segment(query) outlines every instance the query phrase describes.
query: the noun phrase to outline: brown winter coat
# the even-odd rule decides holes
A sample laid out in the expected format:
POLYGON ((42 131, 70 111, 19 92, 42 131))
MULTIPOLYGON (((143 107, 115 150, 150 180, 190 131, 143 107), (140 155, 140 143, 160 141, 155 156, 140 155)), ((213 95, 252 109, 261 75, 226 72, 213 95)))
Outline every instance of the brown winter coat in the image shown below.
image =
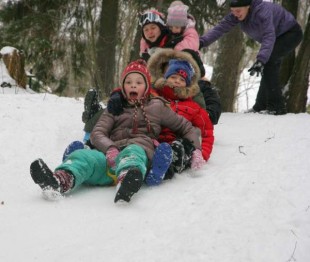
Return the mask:
POLYGON ((147 132, 147 124, 142 112, 141 107, 138 107, 137 118, 138 130, 134 133, 133 126, 133 117, 135 108, 129 105, 124 108, 124 113, 118 116, 114 116, 105 110, 99 119, 91 134, 91 143, 99 150, 105 153, 110 146, 115 146, 121 149, 131 144, 137 144, 144 148, 149 159, 152 159, 154 151, 153 139, 157 139, 161 131, 161 126, 168 127, 179 135, 180 137, 184 137, 193 142, 195 148, 201 149, 198 135, 191 123, 181 116, 177 114, 164 104, 163 100, 158 98, 151 98, 144 104, 144 111, 151 124, 152 133, 147 132))

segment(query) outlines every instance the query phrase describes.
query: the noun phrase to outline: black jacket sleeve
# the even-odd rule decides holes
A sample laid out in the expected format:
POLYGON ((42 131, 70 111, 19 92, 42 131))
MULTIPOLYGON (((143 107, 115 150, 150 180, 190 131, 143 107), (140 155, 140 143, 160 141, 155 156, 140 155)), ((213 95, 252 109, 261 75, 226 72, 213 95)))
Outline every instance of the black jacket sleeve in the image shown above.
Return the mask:
POLYGON ((206 106, 206 110, 209 114, 210 119, 214 126, 217 124, 220 117, 222 111, 220 97, 216 89, 212 86, 210 82, 205 80, 199 80, 198 84, 199 84, 200 89, 203 94, 206 106))

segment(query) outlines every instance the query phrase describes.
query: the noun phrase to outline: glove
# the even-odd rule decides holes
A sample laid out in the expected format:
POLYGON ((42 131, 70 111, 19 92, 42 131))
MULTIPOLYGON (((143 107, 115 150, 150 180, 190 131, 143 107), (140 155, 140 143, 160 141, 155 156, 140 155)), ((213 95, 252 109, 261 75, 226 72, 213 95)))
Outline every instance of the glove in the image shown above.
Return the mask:
POLYGON ((123 103, 124 99, 122 95, 121 91, 117 91, 117 92, 112 93, 108 102, 107 106, 108 112, 114 115, 120 115, 122 112, 123 114, 123 103))
POLYGON ((111 168, 115 168, 116 162, 115 164, 115 160, 118 154, 119 154, 119 150, 114 146, 113 146, 109 148, 106 153, 106 157, 108 165, 111 168))
POLYGON ((251 76, 255 75, 256 72, 257 75, 255 76, 259 76, 259 74, 263 75, 264 64, 262 62, 258 61, 256 61, 253 65, 248 71, 248 73, 249 71, 251 76))
POLYGON ((147 62, 150 57, 150 54, 147 52, 145 52, 141 54, 140 57, 147 62))
POLYGON ((191 169, 197 170, 201 168, 204 165, 205 161, 203 158, 201 150, 197 149, 195 149, 192 154, 191 165, 191 169))
POLYGON ((203 47, 204 49, 204 41, 203 40, 199 40, 199 49, 200 51, 203 47))

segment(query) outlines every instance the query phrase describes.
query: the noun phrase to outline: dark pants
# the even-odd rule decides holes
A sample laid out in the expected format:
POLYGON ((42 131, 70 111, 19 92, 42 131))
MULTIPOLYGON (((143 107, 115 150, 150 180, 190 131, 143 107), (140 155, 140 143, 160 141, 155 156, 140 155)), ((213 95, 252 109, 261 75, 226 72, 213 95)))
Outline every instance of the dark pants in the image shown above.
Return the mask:
POLYGON ((281 63, 284 57, 294 50, 302 40, 303 32, 298 24, 285 33, 277 37, 274 46, 273 50, 270 57, 268 61, 264 66, 263 74, 261 80, 257 96, 255 105, 253 106, 254 110, 258 111, 265 110, 276 111, 285 108, 284 99, 282 93, 282 88, 280 85, 280 78, 279 76, 281 63))

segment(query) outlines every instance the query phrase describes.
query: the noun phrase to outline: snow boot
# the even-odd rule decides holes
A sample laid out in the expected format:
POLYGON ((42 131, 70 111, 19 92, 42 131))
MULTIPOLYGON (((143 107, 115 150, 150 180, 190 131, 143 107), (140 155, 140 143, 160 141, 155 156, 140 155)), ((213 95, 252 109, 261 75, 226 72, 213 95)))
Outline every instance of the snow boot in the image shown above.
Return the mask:
POLYGON ((59 182, 53 174, 53 173, 45 163, 42 159, 38 159, 31 163, 30 168, 30 173, 32 178, 34 182, 40 186, 42 190, 51 189, 59 192, 61 191, 59 182))
POLYGON ((34 182, 40 186, 43 191, 44 197, 49 200, 57 200, 62 197, 64 193, 69 191, 74 185, 74 178, 70 172, 65 170, 58 170, 53 173, 48 167, 42 159, 38 159, 31 163, 30 170, 31 176, 34 182))
POLYGON ((180 140, 176 140, 172 142, 171 147, 173 151, 173 157, 172 164, 175 172, 180 173, 185 169, 185 165, 184 161, 185 153, 184 147, 180 140))
POLYGON ((120 201, 130 202, 130 200, 133 194, 138 192, 143 182, 143 177, 141 171, 137 168, 129 168, 131 169, 121 172, 121 173, 118 178, 117 191, 114 201, 116 204, 119 200, 120 201))
POLYGON ((263 114, 276 115, 283 115, 287 114, 287 110, 285 104, 283 103, 279 103, 279 105, 267 106, 267 110, 263 112, 265 113, 263 114))
POLYGON ((165 180, 172 179, 174 176, 175 172, 172 164, 171 164, 165 174, 164 179, 165 180))
POLYGON ((82 120, 85 124, 86 123, 102 108, 99 102, 99 97, 98 93, 96 89, 89 89, 85 97, 84 104, 84 111, 82 115, 82 120))
POLYGON ((84 143, 80 141, 74 141, 70 143, 65 150, 63 156, 62 161, 64 162, 71 153, 79 149, 84 149, 85 147, 84 143))
POLYGON ((171 146, 173 151, 173 158, 172 165, 173 167, 175 172, 180 173, 185 169, 190 167, 191 163, 192 154, 195 149, 194 144, 187 139, 185 138, 182 139, 180 138, 172 142, 171 146))
POLYGON ((171 146, 167 143, 161 143, 155 150, 154 155, 152 160, 152 164, 151 168, 146 177, 145 182, 148 186, 152 186, 160 184, 164 178, 166 172, 171 164, 173 155, 171 146))

